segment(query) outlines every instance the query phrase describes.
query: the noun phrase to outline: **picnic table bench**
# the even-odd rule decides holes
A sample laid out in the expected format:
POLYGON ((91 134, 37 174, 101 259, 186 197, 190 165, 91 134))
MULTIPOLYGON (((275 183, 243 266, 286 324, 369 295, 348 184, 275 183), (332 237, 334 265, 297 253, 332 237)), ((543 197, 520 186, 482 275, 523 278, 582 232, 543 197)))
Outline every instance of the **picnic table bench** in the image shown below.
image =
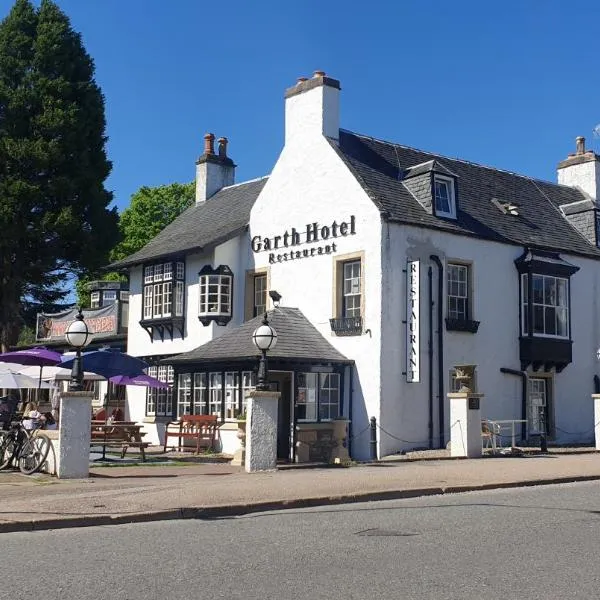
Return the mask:
POLYGON ((195 450, 196 454, 200 453, 201 447, 214 449, 217 429, 217 415, 184 415, 176 421, 169 422, 165 429, 164 453, 168 447, 174 448, 176 447, 178 451, 195 450), (195 448, 192 446, 185 447, 185 439, 190 439, 195 441, 195 448), (177 445, 168 443, 170 437, 174 437, 178 438, 177 445))
POLYGON ((131 447, 139 448, 143 463, 146 460, 145 449, 151 444, 142 440, 146 433, 141 431, 142 426, 134 422, 126 421, 109 422, 101 421, 91 421, 91 446, 101 446, 105 449, 108 447, 114 447, 121 448, 121 458, 124 458, 128 448, 131 447))

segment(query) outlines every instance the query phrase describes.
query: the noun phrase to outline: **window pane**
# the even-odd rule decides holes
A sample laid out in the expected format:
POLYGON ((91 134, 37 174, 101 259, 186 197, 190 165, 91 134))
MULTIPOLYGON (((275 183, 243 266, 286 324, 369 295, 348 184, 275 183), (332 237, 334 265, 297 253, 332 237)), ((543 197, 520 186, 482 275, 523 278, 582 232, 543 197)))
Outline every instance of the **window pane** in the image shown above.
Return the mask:
POLYGON ((436 180, 434 185, 435 193, 435 207, 437 212, 449 214, 451 211, 450 202, 449 183, 446 181, 436 180))
POLYGON ((163 278, 165 281, 173 279, 172 278, 172 263, 165 263, 163 267, 163 278))
POLYGON ((222 381, 220 372, 211 372, 209 375, 209 414, 221 416, 222 381))
POLYGON ((182 262, 177 262, 176 269, 176 275, 177 279, 183 280, 185 277, 184 263, 182 262))
POLYGON ((533 302, 537 304, 543 304, 543 277, 538 275, 533 275, 533 302))
POLYGON ((555 306, 557 301, 556 286, 556 279, 551 277, 544 277, 544 303, 549 306, 555 306))
POLYGON ((177 412, 178 416, 190 414, 191 400, 191 376, 190 372, 185 374, 180 374, 178 380, 178 393, 177 412))
POLYGON ((545 307, 545 334, 550 335, 556 335, 556 309, 553 307, 545 307))
POLYGON ((534 308, 534 333, 539 333, 544 334, 544 313, 543 306, 539 306, 535 305, 534 308))
POLYGON ((207 382, 207 377, 206 373, 195 373, 194 376, 193 408, 193 414, 206 414, 207 412, 206 396, 207 382))
POLYGON ((256 316, 265 312, 267 308, 267 279, 266 275, 256 275, 253 280, 254 282, 254 302, 253 315, 256 316))

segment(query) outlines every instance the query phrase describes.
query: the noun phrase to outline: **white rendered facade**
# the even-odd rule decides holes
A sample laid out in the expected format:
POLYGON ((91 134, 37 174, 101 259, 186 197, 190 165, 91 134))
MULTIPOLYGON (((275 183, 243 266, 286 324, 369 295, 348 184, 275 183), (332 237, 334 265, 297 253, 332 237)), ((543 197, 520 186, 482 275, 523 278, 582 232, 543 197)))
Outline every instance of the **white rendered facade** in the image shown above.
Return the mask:
MULTIPOLYGON (((525 360, 519 338, 525 337, 523 316, 529 305, 523 303, 522 279, 515 264, 529 245, 480 238, 430 226, 397 222, 387 216, 340 154, 339 84, 320 75, 293 88, 286 101, 285 146, 251 209, 247 229, 205 251, 190 251, 185 258, 185 298, 183 337, 178 331, 163 338, 141 327, 143 263, 131 266, 128 353, 144 357, 168 357, 191 351, 239 327, 247 318, 248 272, 266 273, 269 288, 281 294, 281 306, 297 307, 326 340, 355 365, 341 374, 342 416, 351 419, 352 455, 360 460, 369 457, 369 418, 376 417, 378 456, 418 447, 438 447, 449 440, 450 421, 447 394, 451 390, 451 371, 455 365, 476 365, 476 390, 484 395, 481 414, 488 419, 529 419, 532 408, 530 394, 537 394, 533 402, 544 402, 549 436, 558 442, 587 442, 593 437, 593 394, 600 334, 597 300, 600 282, 600 262, 592 243, 587 251, 555 251, 573 272, 559 284, 548 275, 548 289, 569 289, 568 305, 542 308, 548 319, 568 314, 568 334, 559 341, 563 358, 538 356, 525 360), (207 265, 213 268, 226 264, 233 273, 232 312, 227 324, 202 324, 198 319, 200 270, 207 265), (336 335, 329 320, 339 316, 341 266, 345 262, 360 261, 360 313, 362 320, 359 335, 336 335), (448 329, 448 265, 460 266, 468 276, 468 318, 477 331, 448 329), (407 339, 407 302, 410 297, 406 270, 409 260, 419 265, 419 282, 416 292, 418 333, 412 344, 407 339), (407 353, 417 348, 418 381, 409 382, 407 353)), ((148 415, 145 388, 128 389, 128 417, 146 424, 147 440, 160 444, 166 416, 148 415)), ((592 157, 586 162, 561 168, 560 181, 583 188, 590 198, 597 188, 599 163, 592 157)), ((235 421, 225 419, 221 426, 220 444, 223 451, 232 454, 238 445, 235 421)), ((294 375, 290 381, 290 430, 297 425, 294 375)), ((458 176, 455 193, 458 210, 445 216, 461 218, 461 180, 458 176)), ((199 175, 201 191, 213 188, 205 173, 199 175)), ((178 374, 175 378, 172 412, 176 413, 178 374)), ((226 181, 230 174, 216 171, 218 181, 226 181)), ((500 215, 496 219, 519 219, 522 215, 500 215)), ((425 203, 424 212, 433 210, 425 203)))

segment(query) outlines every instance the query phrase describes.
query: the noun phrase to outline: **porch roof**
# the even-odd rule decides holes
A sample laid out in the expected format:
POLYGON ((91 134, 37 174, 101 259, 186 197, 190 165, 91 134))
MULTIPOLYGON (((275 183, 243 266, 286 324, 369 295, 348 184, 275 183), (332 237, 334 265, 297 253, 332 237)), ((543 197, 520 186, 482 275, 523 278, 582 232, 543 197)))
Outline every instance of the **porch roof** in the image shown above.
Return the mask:
MULTIPOLYGON (((277 307, 267 312, 268 321, 275 329, 278 335, 277 346, 268 352, 268 361, 300 361, 310 363, 324 363, 353 364, 353 360, 347 358, 328 342, 323 336, 308 320, 299 309, 288 307, 277 307)), ((262 322, 263 314, 250 320, 191 351, 161 361, 175 366, 194 363, 257 361, 260 355, 252 341, 252 333, 262 322)))

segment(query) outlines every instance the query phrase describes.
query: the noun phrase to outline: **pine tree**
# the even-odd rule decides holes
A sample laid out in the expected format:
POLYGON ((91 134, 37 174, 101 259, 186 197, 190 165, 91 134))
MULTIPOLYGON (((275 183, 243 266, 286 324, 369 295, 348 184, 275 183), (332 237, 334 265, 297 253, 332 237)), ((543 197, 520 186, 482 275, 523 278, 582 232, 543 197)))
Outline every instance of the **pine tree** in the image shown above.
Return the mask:
POLYGON ((36 308, 44 309, 65 297, 64 285, 68 277, 95 270, 106 262, 109 250, 118 240, 118 215, 115 208, 109 209, 113 195, 103 187, 111 168, 105 150, 106 139, 103 95, 94 80, 94 66, 82 43, 80 35, 73 31, 66 15, 50 0, 43 0, 37 12, 29 0, 16 0, 13 9, 0 25, 0 232, 0 344, 5 348, 16 341, 24 314, 36 308))

